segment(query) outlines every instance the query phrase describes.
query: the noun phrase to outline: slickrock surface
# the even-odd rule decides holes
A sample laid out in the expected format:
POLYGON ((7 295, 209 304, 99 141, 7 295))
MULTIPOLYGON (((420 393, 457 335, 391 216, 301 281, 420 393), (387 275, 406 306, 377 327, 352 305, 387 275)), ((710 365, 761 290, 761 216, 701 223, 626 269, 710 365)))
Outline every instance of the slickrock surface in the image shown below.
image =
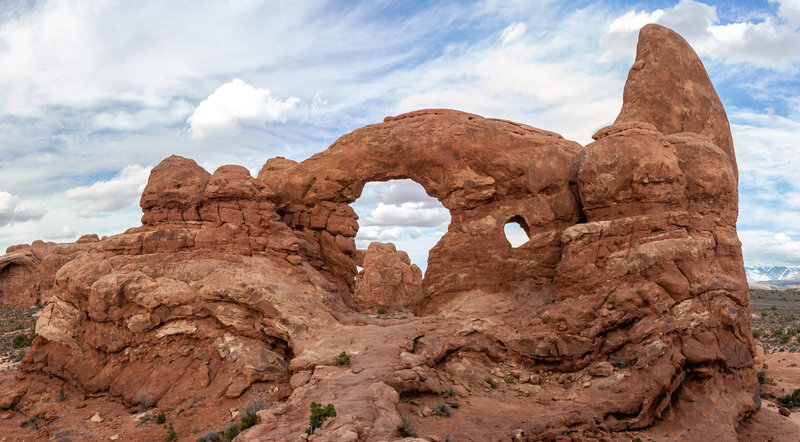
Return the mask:
MULTIPOLYGON (((192 409, 197 403, 219 403, 262 391, 273 404, 258 413, 259 423, 236 440, 391 441, 413 433, 442 440, 450 433, 457 440, 537 440, 628 439, 627 431, 660 427, 679 440, 737 440, 737 427, 760 406, 748 309, 749 295, 735 226, 738 196, 734 150, 725 113, 698 57, 682 38, 666 28, 650 24, 641 31, 636 61, 626 84, 622 111, 614 124, 599 131, 585 148, 556 134, 525 125, 449 110, 422 110, 398 116, 344 135, 326 150, 302 162, 270 158, 255 179, 239 166, 223 166, 211 175, 191 160, 172 156, 154 168, 142 196, 142 226, 90 244, 55 273, 48 303, 37 324, 37 338, 20 365, 24 377, 53 377, 86 394, 118 398, 131 407, 146 400, 165 410, 192 409), (427 272, 419 287, 418 272, 394 247, 376 245, 364 253, 356 250, 357 217, 351 207, 367 182, 411 177, 451 211, 449 230, 430 252, 427 272), (306 436, 311 401, 334 404, 337 414, 311 436, 306 436), (520 222, 531 240, 512 249, 502 231, 508 221, 520 222), (378 307, 413 307, 416 315, 389 319, 366 314, 378 307), (351 356, 347 365, 336 362, 341 351, 351 356)), ((24 380, 2 381, 2 406, 27 416, 35 411, 36 393, 24 380)))

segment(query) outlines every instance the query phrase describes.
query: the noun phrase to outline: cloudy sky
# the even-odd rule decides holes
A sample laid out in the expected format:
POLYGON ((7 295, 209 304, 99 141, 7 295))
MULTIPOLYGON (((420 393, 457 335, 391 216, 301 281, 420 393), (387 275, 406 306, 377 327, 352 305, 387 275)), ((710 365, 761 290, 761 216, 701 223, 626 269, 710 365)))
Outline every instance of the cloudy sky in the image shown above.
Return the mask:
MULTIPOLYGON (((1 0, 0 5, 0 248, 35 240, 70 241, 85 233, 114 234, 140 223, 139 195, 153 166, 172 153, 192 158, 211 172, 223 164, 242 164, 255 174, 268 157, 280 156, 301 160, 324 149, 342 134, 384 118, 420 108, 445 107, 517 121, 550 130, 586 145, 594 131, 612 122, 619 110, 626 73, 633 60, 638 27, 654 21, 680 32, 700 54, 731 119, 740 172, 740 214, 738 226, 747 265, 800 265, 800 0, 732 1, 472 1, 197 1, 33 1, 1 0)), ((394 242, 424 268, 428 250, 446 230, 450 214, 413 182, 370 183, 354 206, 360 217, 359 246, 375 240, 394 242)))

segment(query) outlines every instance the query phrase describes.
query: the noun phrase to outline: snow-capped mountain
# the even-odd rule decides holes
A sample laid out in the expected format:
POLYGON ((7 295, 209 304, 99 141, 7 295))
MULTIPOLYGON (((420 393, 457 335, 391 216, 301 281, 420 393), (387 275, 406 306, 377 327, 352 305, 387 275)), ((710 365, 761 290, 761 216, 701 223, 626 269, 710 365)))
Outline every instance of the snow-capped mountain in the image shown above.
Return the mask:
POLYGON ((745 267, 745 269, 748 281, 754 282, 777 281, 800 281, 800 267, 773 266, 771 267, 745 267))

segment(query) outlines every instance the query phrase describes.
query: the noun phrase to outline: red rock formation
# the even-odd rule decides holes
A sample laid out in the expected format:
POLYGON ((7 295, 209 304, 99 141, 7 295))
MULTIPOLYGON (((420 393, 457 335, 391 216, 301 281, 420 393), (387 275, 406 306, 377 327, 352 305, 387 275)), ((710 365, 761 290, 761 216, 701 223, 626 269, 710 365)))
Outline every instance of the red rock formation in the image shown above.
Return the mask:
MULTIPOLYGON (((142 197, 143 225, 98 242, 57 271, 50 301, 37 324, 38 337, 22 363, 23 372, 54 375, 89 393, 108 392, 133 405, 144 397, 164 408, 190 407, 195 401, 240 395, 247 390, 268 391, 275 404, 259 413, 260 423, 240 437, 244 440, 294 440, 304 435, 311 401, 335 404, 337 412, 314 436, 315 440, 381 440, 399 437, 410 407, 398 400, 407 393, 430 399, 461 394, 469 397, 451 420, 437 422, 457 437, 552 439, 668 425, 679 426, 699 440, 736 440, 736 425, 759 406, 748 311, 749 297, 735 225, 737 205, 735 158, 726 116, 696 54, 676 33, 651 24, 641 30, 637 60, 626 84, 623 108, 615 124, 596 133, 595 142, 585 147, 530 126, 448 110, 416 111, 344 135, 327 150, 299 163, 281 158, 268 160, 255 180, 241 167, 225 166, 210 175, 190 160, 171 156, 154 169, 142 197), (351 207, 367 182, 410 177, 450 209, 451 225, 431 253, 416 317, 385 319, 359 313, 356 308, 383 305, 375 299, 397 299, 393 286, 381 298, 376 291, 405 277, 407 269, 377 278, 368 277, 370 251, 363 258, 354 247, 358 220, 351 207), (503 227, 509 219, 523 222, 531 241, 513 249, 504 238, 503 227), (343 350, 352 358, 348 366, 335 361, 343 350), (366 270, 358 280, 355 263, 363 261, 366 270)), ((26 399, 28 392, 13 390, 8 407, 26 399)))
POLYGON ((354 298, 360 310, 365 311, 374 311, 379 308, 390 309, 406 309, 415 307, 422 299, 422 273, 420 268, 411 262, 406 252, 396 250, 394 244, 373 242, 368 247, 360 264, 364 269, 356 275, 354 298))
POLYGON ((75 244, 58 244, 50 242, 35 241, 30 245, 24 244, 8 247, 6 255, 0 256, 0 309, 28 307, 41 303, 49 299, 56 272, 64 265, 89 248, 91 243, 99 241, 96 235, 84 235, 75 244))

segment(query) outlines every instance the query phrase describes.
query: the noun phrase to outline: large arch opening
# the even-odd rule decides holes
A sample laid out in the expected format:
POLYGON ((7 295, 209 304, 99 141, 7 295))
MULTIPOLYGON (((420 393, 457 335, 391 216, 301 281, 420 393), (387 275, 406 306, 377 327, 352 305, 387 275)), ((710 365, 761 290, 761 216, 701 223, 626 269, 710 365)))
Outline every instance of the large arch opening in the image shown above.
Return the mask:
POLYGON ((450 213, 436 198, 429 196, 421 185, 410 179, 397 179, 383 182, 370 182, 365 185, 360 197, 350 205, 359 217, 359 226, 356 238, 356 249, 366 250, 371 242, 393 243, 398 251, 403 251, 407 253, 412 264, 416 264, 424 273, 427 268, 429 251, 447 231, 450 220, 450 213))

